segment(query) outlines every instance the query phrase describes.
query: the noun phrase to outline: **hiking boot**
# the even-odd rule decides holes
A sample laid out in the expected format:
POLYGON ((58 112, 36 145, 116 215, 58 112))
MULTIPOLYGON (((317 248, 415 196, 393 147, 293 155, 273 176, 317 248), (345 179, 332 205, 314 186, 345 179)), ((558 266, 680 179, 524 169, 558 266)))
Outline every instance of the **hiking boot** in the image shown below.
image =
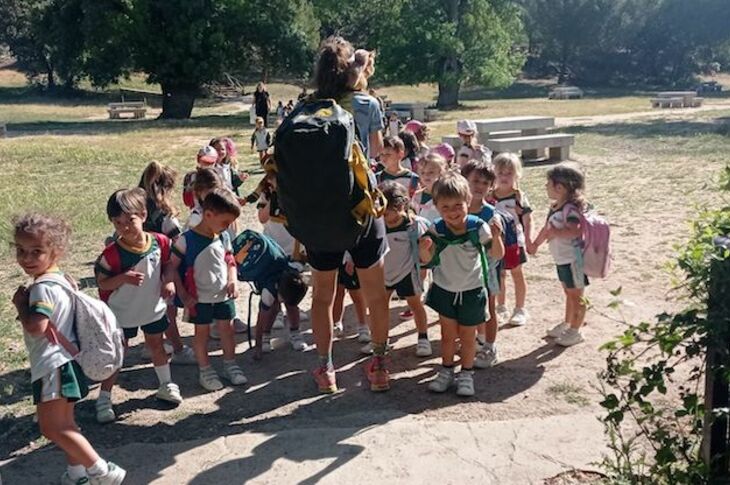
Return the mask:
POLYGON ((279 312, 276 317, 274 323, 273 321, 272 330, 280 330, 285 328, 284 315, 282 312, 279 312))
POLYGON ((566 322, 562 322, 554 327, 547 331, 547 335, 548 337, 557 338, 561 336, 569 327, 569 326, 566 322))
POLYGON ((60 481, 61 485, 85 485, 89 484, 89 478, 86 476, 80 478, 76 480, 72 479, 68 474, 67 470, 62 476, 60 481))
POLYGON ((366 325, 359 325, 357 329, 357 334, 358 334, 357 338, 358 342, 363 343, 371 343, 371 333, 369 327, 366 325))
POLYGON ((399 318, 404 321, 413 318, 414 315, 413 312, 409 309, 399 313, 399 318))
POLYGON ((238 364, 234 363, 224 363, 222 375, 229 381, 234 385, 245 385, 248 381, 242 370, 238 364))
POLYGON ((248 329, 247 324, 237 317, 233 318, 233 323, 234 333, 239 334, 247 333, 248 329))
POLYGON ((178 352, 174 352, 171 357, 170 364, 175 365, 193 365, 197 364, 195 354, 192 348, 186 345, 178 352))
POLYGON ((453 368, 442 368, 433 380, 429 383, 428 388, 431 392, 441 393, 445 392, 454 384, 455 380, 454 375, 453 368))
POLYGON ((508 323, 513 326, 523 326, 527 323, 528 315, 527 311, 523 308, 515 308, 513 313, 508 323))
POLYGON ((430 342, 428 338, 419 338, 417 343, 416 350, 416 357, 428 357, 432 355, 432 347, 430 342))
POLYGON ((476 354, 474 365, 476 368, 483 369, 492 367, 498 363, 498 359, 496 347, 489 348, 485 347, 478 351, 476 354))
POLYGON ((199 374, 199 384, 206 390, 211 392, 220 390, 224 387, 218 375, 212 366, 205 369, 200 369, 199 374))
POLYGON ((120 485, 124 480, 126 476, 126 470, 109 461, 108 463, 108 471, 106 474, 97 476, 89 476, 89 485, 120 485))
POLYGON ((183 400, 178 385, 172 382, 168 382, 166 383, 162 383, 158 389, 155 395, 157 399, 175 404, 180 404, 183 400))
POLYGON ((100 396, 96 401, 95 405, 96 411, 96 416, 97 422, 103 424, 113 422, 116 418, 112 405, 111 398, 104 396, 100 396))
POLYGON ((385 358, 382 356, 374 356, 365 366, 366 375, 369 382, 371 391, 376 392, 382 392, 390 389, 390 379, 388 371, 385 364, 385 358))
POLYGON ((329 394, 337 392, 336 375, 334 370, 329 370, 325 367, 319 367, 312 372, 312 373, 319 390, 319 392, 329 394))
POLYGON ((496 307, 496 311, 498 322, 504 323, 508 321, 510 319, 510 315, 508 310, 506 306, 504 305, 499 305, 496 307))
POLYGON ((583 342, 584 339, 579 329, 567 328, 555 341, 556 344, 565 347, 569 347, 583 342))
POLYGON ((307 349, 307 345, 304 341, 302 334, 298 331, 291 333, 290 338, 290 343, 293 350, 298 351, 303 351, 307 349))
POLYGON ((456 380, 457 389, 456 394, 463 397, 470 397, 475 395, 474 382, 473 378, 474 372, 473 370, 462 370, 459 374, 456 380))

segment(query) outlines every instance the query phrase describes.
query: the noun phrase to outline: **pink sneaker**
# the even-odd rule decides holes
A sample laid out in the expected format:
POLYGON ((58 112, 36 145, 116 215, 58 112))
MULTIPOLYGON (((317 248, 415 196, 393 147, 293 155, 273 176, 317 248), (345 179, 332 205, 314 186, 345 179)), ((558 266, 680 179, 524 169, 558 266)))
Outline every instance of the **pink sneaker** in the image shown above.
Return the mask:
POLYGON ((319 367, 312 372, 312 373, 320 392, 328 394, 334 393, 338 390, 336 382, 336 375, 334 370, 330 371, 323 367, 319 367))
POLYGON ((385 358, 381 356, 373 356, 365 365, 365 370, 370 386, 371 391, 376 392, 383 392, 390 389, 389 379, 389 373, 386 367, 385 358))

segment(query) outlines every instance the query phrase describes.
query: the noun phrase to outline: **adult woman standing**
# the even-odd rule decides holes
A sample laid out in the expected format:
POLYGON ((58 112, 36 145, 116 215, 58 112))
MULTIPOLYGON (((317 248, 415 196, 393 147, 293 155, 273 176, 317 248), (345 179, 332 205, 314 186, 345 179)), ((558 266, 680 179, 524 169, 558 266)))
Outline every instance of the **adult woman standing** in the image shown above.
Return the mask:
POLYGON ((271 99, 265 85, 261 82, 259 82, 254 93, 254 101, 256 116, 263 118, 265 127, 268 127, 268 115, 271 109, 271 99))

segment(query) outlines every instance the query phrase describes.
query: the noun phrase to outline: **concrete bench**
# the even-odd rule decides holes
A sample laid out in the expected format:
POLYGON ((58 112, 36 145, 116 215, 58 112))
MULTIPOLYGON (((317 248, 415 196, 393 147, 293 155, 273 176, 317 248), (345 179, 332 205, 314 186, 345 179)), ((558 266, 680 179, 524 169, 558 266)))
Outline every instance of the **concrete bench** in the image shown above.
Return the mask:
MULTIPOLYGON (((504 152, 516 152, 520 151, 524 154, 528 151, 533 152, 529 155, 531 156, 535 153, 544 153, 544 149, 549 149, 549 159, 556 161, 560 161, 567 160, 570 155, 570 146, 574 145, 575 136, 570 134, 547 134, 543 135, 515 137, 516 138, 494 139, 487 140, 486 145, 489 148, 496 154, 504 152)), ((535 158, 543 158, 539 156, 535 158)))
POLYGON ((108 107, 109 119, 121 119, 121 114, 131 113, 134 119, 145 118, 146 114, 146 103, 143 101, 139 102, 131 102, 109 103, 108 107))
POLYGON ((580 99, 584 97, 584 92, 580 88, 571 86, 566 86, 562 87, 557 87, 551 90, 548 97, 550 99, 564 100, 569 99, 580 99))
POLYGON ((660 97, 656 98, 652 98, 651 103, 653 108, 680 108, 684 107, 684 98, 680 97, 660 97))
POLYGON ((692 99, 692 103, 690 107, 695 107, 693 108, 701 107, 703 103, 704 99, 705 98, 700 97, 696 97, 692 99))
POLYGON ((425 111, 427 105, 424 103, 404 103, 390 102, 389 110, 398 112, 399 113, 404 112, 407 116, 402 116, 399 114, 399 117, 403 119, 412 119, 420 121, 425 121, 426 117, 425 111))

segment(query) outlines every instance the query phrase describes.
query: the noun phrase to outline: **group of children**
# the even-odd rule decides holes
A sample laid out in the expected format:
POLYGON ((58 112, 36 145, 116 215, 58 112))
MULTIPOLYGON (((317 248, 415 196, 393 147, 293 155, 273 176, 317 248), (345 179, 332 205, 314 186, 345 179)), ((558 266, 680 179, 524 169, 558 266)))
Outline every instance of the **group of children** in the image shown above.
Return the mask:
MULTIPOLYGON (((427 387, 434 392, 444 392, 455 385, 458 396, 474 396, 474 369, 494 366, 498 360, 496 341, 499 319, 516 326, 527 324, 526 285, 522 266, 547 241, 566 297, 564 320, 547 332, 561 346, 580 344, 585 311, 583 292, 588 283, 574 252, 581 235, 581 214, 585 207, 585 179, 578 166, 562 162, 547 172, 546 191, 552 201, 546 223, 533 239, 530 203, 520 186, 521 164, 517 155, 504 153, 491 160, 491 153, 476 142, 476 126, 466 121, 457 124, 464 145, 457 151, 446 145, 427 147, 427 126, 414 120, 395 136, 386 136, 376 178, 388 204, 384 215, 389 249, 384 262, 386 291, 406 301, 409 309, 400 316, 414 319, 418 334, 415 352, 420 358, 432 355, 425 305, 440 314, 442 368, 427 387), (505 306, 505 277, 508 272, 514 281, 516 307, 510 314, 505 306), (454 372, 458 352, 461 371, 454 372)), ((247 175, 237 169, 235 144, 228 138, 215 138, 198 153, 196 170, 184 176, 183 199, 191 211, 186 225, 180 224, 174 202, 176 171, 153 161, 145 170, 138 187, 116 190, 108 199, 106 211, 115 233, 96 261, 95 272, 101 298, 108 303, 124 333, 125 343, 142 331, 158 382, 157 398, 178 405, 183 398, 172 377, 170 363, 198 365, 200 386, 209 391, 221 390, 224 379, 236 387, 248 383, 236 357, 234 332, 243 330, 237 311, 238 281, 247 281, 260 296, 254 358, 271 351, 271 329, 277 320, 283 321, 282 303, 289 323, 292 349, 307 349, 299 330, 301 317, 298 306, 308 290, 301 276, 302 247, 287 232, 276 195, 276 178, 265 162, 270 140, 254 134, 252 140, 268 172, 252 194, 242 198, 238 192, 247 175), (244 205, 255 203, 264 231, 240 230, 237 221, 244 205), (183 319, 195 324, 192 350, 183 344, 177 326, 178 311, 183 308, 183 319), (220 374, 211 364, 207 345, 213 333, 220 340, 224 358, 220 374), (163 335, 171 343, 169 353, 163 335)), ((69 354, 47 337, 52 330, 74 339, 71 301, 58 284, 41 279, 49 273, 62 274, 58 264, 68 244, 69 229, 65 221, 38 214, 27 214, 13 220, 17 263, 36 282, 28 288, 20 287, 14 297, 30 356, 33 391, 41 432, 65 451, 69 463, 61 483, 118 484, 126 474, 121 468, 100 458, 78 429, 73 418, 73 404, 88 393, 84 376, 69 354)), ((366 345, 362 351, 372 352, 364 298, 359 294, 356 271, 344 257, 333 319, 341 330, 344 291, 349 291, 358 313, 358 340, 366 345)), ((115 420, 111 397, 117 374, 102 382, 96 408, 99 423, 115 420)))

